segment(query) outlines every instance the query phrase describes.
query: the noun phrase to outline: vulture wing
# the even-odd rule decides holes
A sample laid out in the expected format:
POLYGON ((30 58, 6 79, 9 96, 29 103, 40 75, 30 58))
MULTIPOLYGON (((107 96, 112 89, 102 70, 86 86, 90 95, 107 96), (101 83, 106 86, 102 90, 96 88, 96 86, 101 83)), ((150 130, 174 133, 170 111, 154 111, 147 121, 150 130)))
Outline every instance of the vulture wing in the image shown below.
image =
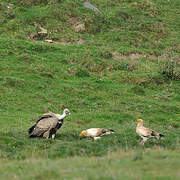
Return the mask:
POLYGON ((29 137, 38 137, 36 136, 40 137, 46 132, 52 128, 55 128, 57 124, 58 120, 55 115, 55 114, 50 112, 50 113, 43 114, 37 121, 36 124, 35 124, 30 128, 29 128, 28 132, 29 130, 29 137))
POLYGON ((102 129, 102 134, 103 132, 102 136, 103 135, 113 134, 115 131, 111 129, 102 129))
POLYGON ((137 132, 140 136, 150 138, 152 133, 152 130, 144 127, 139 127, 141 128, 138 128, 137 132))
POLYGON ((50 112, 48 113, 46 113, 41 116, 37 121, 36 124, 41 120, 47 118, 56 117, 56 115, 54 113, 50 112))
POLYGON ((158 139, 160 139, 165 135, 163 135, 152 130, 148 128, 142 127, 141 129, 140 127, 138 134, 141 136, 149 138, 154 137, 158 139))
POLYGON ((164 135, 163 135, 152 130, 152 131, 151 135, 158 139, 160 139, 164 137, 164 135))
POLYGON ((106 135, 111 134, 115 132, 114 130, 105 129, 101 128, 93 128, 86 130, 88 131, 88 135, 92 137, 96 137, 106 135))
POLYGON ((28 129, 29 136, 31 134, 39 121, 46 118, 50 118, 55 116, 55 114, 51 112, 47 113, 46 113, 41 116, 32 127, 28 129))

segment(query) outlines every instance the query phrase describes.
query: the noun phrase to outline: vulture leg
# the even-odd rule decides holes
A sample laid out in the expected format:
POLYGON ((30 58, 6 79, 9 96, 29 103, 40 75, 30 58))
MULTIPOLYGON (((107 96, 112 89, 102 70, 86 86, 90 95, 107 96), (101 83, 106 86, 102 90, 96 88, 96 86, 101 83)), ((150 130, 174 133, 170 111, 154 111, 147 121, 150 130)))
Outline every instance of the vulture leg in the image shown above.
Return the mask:
POLYGON ((140 145, 144 145, 145 143, 148 139, 149 138, 142 137, 143 139, 140 144, 140 145))
POLYGON ((52 139, 56 138, 55 137, 55 134, 52 134, 52 139))
POLYGON ((100 139, 102 137, 94 137, 94 140, 100 139))
POLYGON ((50 130, 49 134, 49 138, 54 139, 56 134, 56 129, 54 128, 50 130))
POLYGON ((44 138, 48 139, 49 137, 49 133, 51 132, 47 131, 43 134, 43 135, 44 138))

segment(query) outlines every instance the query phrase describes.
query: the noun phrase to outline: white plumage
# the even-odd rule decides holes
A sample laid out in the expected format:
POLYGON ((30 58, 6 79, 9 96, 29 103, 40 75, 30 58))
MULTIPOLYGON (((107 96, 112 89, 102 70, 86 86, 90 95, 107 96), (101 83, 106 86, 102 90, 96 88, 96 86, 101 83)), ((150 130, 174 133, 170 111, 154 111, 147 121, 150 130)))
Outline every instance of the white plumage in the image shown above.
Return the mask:
POLYGON ((160 139, 165 136, 161 134, 156 132, 155 131, 150 129, 143 126, 143 120, 141 119, 139 119, 137 120, 138 124, 136 128, 136 132, 142 139, 141 143, 140 144, 144 145, 144 144, 149 138, 153 138, 160 139))
POLYGON ((81 138, 82 136, 89 137, 93 138, 95 140, 101 138, 101 136, 111 134, 115 132, 116 131, 112 130, 101 128, 89 128, 91 129, 83 130, 80 134, 81 138))

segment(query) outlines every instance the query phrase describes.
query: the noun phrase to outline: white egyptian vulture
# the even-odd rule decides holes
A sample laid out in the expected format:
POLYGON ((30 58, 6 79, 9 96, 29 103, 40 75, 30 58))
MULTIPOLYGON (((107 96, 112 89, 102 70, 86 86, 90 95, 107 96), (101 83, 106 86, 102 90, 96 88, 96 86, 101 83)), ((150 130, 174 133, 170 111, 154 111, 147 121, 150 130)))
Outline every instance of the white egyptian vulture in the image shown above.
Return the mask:
POLYGON ((149 138, 153 138, 160 139, 165 136, 161 134, 156 132, 155 131, 150 129, 143 126, 143 121, 142 119, 138 119, 137 121, 138 123, 136 128, 136 132, 142 139, 141 143, 140 144, 144 145, 144 144, 149 138))
POLYGON ((29 137, 31 138, 38 137, 42 137, 47 139, 50 138, 54 139, 56 134, 56 132, 63 124, 64 118, 71 112, 67 109, 64 109, 63 113, 62 115, 53 113, 51 112, 47 113, 42 115, 32 127, 28 129, 29 137))
POLYGON ((107 129, 102 128, 89 128, 91 129, 84 130, 80 133, 80 137, 86 136, 84 137, 90 137, 94 139, 95 140, 101 138, 101 136, 105 135, 112 134, 116 131, 107 129))

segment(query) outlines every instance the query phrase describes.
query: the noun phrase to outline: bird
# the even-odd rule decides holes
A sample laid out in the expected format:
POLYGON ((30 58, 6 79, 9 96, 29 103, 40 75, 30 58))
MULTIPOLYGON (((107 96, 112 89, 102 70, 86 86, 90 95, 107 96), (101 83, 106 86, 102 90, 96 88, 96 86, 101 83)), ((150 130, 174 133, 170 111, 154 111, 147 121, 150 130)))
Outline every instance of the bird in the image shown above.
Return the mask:
POLYGON ((112 134, 116 131, 110 129, 98 128, 89 128, 91 129, 84 130, 81 132, 79 136, 81 137, 85 136, 83 137, 90 137, 94 139, 95 140, 99 139, 102 137, 100 136, 111 134, 112 134))
POLYGON ((141 143, 139 144, 143 145, 144 145, 144 144, 149 138, 153 138, 160 139, 164 137, 165 136, 161 134, 143 126, 143 121, 142 119, 138 119, 137 121, 138 123, 136 128, 136 132, 142 139, 141 143))
POLYGON ((29 138, 42 137, 47 139, 49 138, 54 139, 56 134, 56 131, 61 128, 62 125, 65 117, 70 114, 70 111, 66 108, 64 110, 62 115, 53 113, 54 112, 49 112, 42 115, 36 122, 33 126, 28 129, 29 138))

